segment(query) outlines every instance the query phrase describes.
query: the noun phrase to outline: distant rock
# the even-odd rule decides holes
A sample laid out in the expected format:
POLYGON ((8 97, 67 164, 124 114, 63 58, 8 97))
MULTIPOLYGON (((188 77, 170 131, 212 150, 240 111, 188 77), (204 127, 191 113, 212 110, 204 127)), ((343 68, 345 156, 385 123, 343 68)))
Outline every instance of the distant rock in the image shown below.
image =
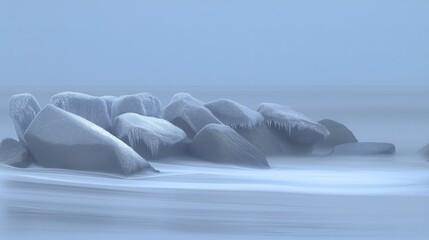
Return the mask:
POLYGON ((240 128, 251 129, 261 124, 264 120, 262 114, 247 107, 231 100, 227 99, 221 99, 206 103, 205 106, 223 123, 235 129, 240 128))
POLYGON ((186 146, 190 143, 185 132, 171 123, 165 120, 152 117, 142 116, 135 113, 125 113, 114 119, 113 134, 129 145, 138 153, 146 159, 153 159, 184 153, 186 146))
POLYGON ((258 107, 257 111, 261 113, 269 127, 275 127, 280 131, 284 131, 288 133, 288 139, 291 141, 302 144, 311 145, 315 144, 324 140, 329 134, 328 129, 324 126, 312 120, 306 116, 300 113, 293 110, 289 107, 277 104, 271 103, 263 103, 258 107))
POLYGON ((105 101, 103 98, 75 92, 63 92, 55 95, 51 97, 51 103, 57 107, 74 114, 79 116, 97 125, 108 131, 110 131, 112 124, 107 106, 105 101))
POLYGON ((429 144, 425 145, 420 151, 419 149, 419 154, 423 156, 424 157, 429 160, 429 144))
POLYGON ((349 143, 353 143, 358 142, 356 138, 352 132, 344 125, 340 123, 333 120, 328 119, 324 119, 319 121, 318 122, 327 128, 329 132, 329 134, 324 141, 319 144, 320 146, 329 147, 333 147, 340 144, 349 143))
POLYGON ((160 118, 162 117, 162 109, 160 100, 151 94, 149 93, 138 93, 136 94, 128 95, 124 95, 119 97, 113 101, 111 109, 111 118, 112 120, 118 116, 125 113, 136 113, 145 116, 150 116, 160 118))
POLYGON ((148 163, 130 147, 114 136, 102 128, 83 118, 71 113, 65 111, 52 105, 47 105, 36 117, 32 122, 25 133, 24 138, 31 153, 36 163, 47 168, 59 168, 88 171, 104 172, 128 175, 139 172, 156 172, 149 163, 148 163))
POLYGON ((357 143, 350 143, 342 144, 335 146, 334 150, 333 150, 332 154, 337 155, 390 155, 395 153, 395 147, 394 145, 390 143, 374 142, 361 142, 357 143))
POLYGON ((198 132, 205 126, 211 123, 222 124, 222 122, 213 115, 211 111, 191 98, 190 95, 182 94, 181 97, 176 94, 171 101, 164 110, 164 118, 178 127, 185 131, 185 132, 191 140, 195 135, 198 132))
POLYGON ((2 141, 0 145, 0 163, 8 165, 15 167, 24 168, 29 166, 32 160, 31 154, 30 153, 26 147, 21 143, 13 139, 9 138, 7 138, 2 141))
POLYGON ((28 93, 23 93, 14 95, 10 98, 9 105, 9 114, 12 119, 19 140, 23 143, 25 143, 23 137, 24 133, 32 121, 40 110, 40 106, 37 100, 32 94, 28 93))
POLYGON ((269 165, 263 153, 256 148, 238 134, 231 128, 229 126, 216 124, 209 124, 201 129, 195 136, 191 145, 191 152, 196 156, 205 160, 216 163, 228 164, 246 167, 257 168, 269 168, 269 165))

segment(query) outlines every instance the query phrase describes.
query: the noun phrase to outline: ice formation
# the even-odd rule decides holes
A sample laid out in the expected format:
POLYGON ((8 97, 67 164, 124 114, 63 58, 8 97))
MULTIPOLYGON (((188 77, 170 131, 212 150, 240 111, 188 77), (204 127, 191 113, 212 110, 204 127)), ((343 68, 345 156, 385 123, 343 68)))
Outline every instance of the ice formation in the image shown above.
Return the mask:
POLYGON ((29 150, 34 158, 35 162, 42 166, 50 168, 60 168, 78 170, 105 172, 129 175, 138 172, 151 172, 155 171, 149 164, 130 147, 114 136, 102 128, 79 116, 63 110, 52 105, 47 105, 36 117, 32 122, 24 135, 29 150))
POLYGON ((127 95, 121 96, 114 100, 112 104, 111 111, 111 119, 113 120, 118 116, 124 113, 135 113, 146 116, 151 116, 159 118, 162 117, 162 110, 161 103, 158 98, 149 93, 137 93, 139 94, 127 95))
POLYGON ((106 103, 107 108, 108 110, 108 114, 110 118, 111 115, 111 109, 113 102, 119 97, 114 96, 110 96, 109 95, 105 96, 101 96, 101 97, 106 103))
POLYGON ((66 111, 77 115, 90 121, 106 130, 110 131, 112 125, 105 100, 100 97, 97 97, 81 93, 71 92, 63 92, 55 95, 51 97, 51 103, 56 106, 66 111))
POLYGON ((6 164, 11 166, 24 168, 29 166, 32 160, 31 154, 30 153, 26 147, 26 146, 19 142, 15 140, 10 138, 6 138, 1 142, 0 147, 0 163, 6 164))
POLYGON ((361 142, 357 143, 350 143, 342 144, 335 146, 334 150, 332 154, 337 155, 385 155, 394 154, 395 152, 395 147, 394 145, 390 143, 374 142, 361 142))
POLYGON ((114 119, 113 126, 113 134, 128 144, 138 153, 142 156, 148 159, 163 157, 174 154, 178 154, 184 150, 185 146, 189 140, 185 132, 171 123, 163 119, 160 119, 153 117, 142 116, 135 113, 125 113, 114 119))
POLYGON ((202 101, 192 96, 191 94, 187 93, 176 93, 172 98, 170 102, 173 102, 185 99, 186 100, 193 102, 200 105, 204 105, 205 103, 202 101))
POLYGON ((9 105, 9 114, 12 119, 19 140, 23 143, 25 143, 23 137, 24 133, 32 121, 40 110, 39 104, 36 99, 32 94, 28 93, 23 93, 14 95, 10 98, 9 105))
POLYGON ((300 113, 293 110, 289 107, 273 103, 263 103, 258 107, 257 111, 262 114, 268 126, 287 131, 289 139, 298 143, 313 145, 314 144, 324 140, 329 134, 328 129, 324 126, 312 120, 306 116, 300 113))
POLYGON ((333 120, 328 119, 324 119, 317 122, 321 124, 327 128, 329 132, 329 136, 325 137, 327 138, 319 144, 318 145, 326 147, 333 147, 340 144, 358 142, 356 138, 352 132, 344 125, 340 123, 333 120))
POLYGON ((191 152, 198 157, 211 162, 236 165, 240 166, 256 168, 268 168, 270 167, 266 159, 264 154, 243 138, 230 127, 225 125, 213 124, 209 124, 201 129, 195 136, 191 145, 191 152))
POLYGON ((185 131, 188 137, 192 139, 198 131, 199 131, 206 125, 211 123, 222 124, 221 121, 216 118, 209 109, 195 101, 189 98, 190 95, 182 94, 179 98, 176 94, 169 103, 164 110, 164 118, 178 127, 185 131))
POLYGON ((205 106, 223 123, 235 129, 240 128, 251 129, 261 124, 264 120, 262 114, 247 107, 231 100, 227 99, 221 99, 206 103, 205 106))

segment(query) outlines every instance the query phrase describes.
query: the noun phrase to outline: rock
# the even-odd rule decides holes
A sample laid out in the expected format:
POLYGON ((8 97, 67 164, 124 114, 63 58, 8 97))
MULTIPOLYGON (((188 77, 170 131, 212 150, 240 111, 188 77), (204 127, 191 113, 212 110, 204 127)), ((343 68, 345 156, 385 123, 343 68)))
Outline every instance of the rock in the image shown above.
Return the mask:
POLYGON ((327 128, 329 132, 329 134, 324 141, 320 143, 320 146, 327 147, 333 147, 340 144, 358 142, 356 138, 352 132, 344 125, 340 123, 333 120, 328 119, 324 119, 319 121, 318 122, 327 128))
POLYGON ((261 113, 250 109, 245 106, 231 100, 227 99, 221 99, 214 101, 204 104, 213 114, 216 117, 223 123, 233 128, 233 129, 242 128, 247 129, 251 129, 261 124, 265 120, 261 113))
POLYGON ((360 142, 358 143, 350 143, 342 144, 335 146, 334 150, 333 150, 332 154, 337 155, 387 155, 394 154, 395 152, 395 147, 394 145, 390 143, 374 142, 360 142))
POLYGON ((101 98, 105 101, 108 111, 108 116, 111 117, 111 109, 113 102, 117 99, 119 98, 115 96, 101 96, 101 98))
POLYGON ((23 137, 24 133, 32 121, 38 113, 40 109, 39 103, 33 95, 29 93, 23 93, 14 95, 10 98, 9 105, 9 114, 12 119, 19 140, 23 143, 25 143, 23 137))
POLYGON ((29 166, 32 161, 32 158, 30 153, 26 147, 21 143, 15 140, 10 138, 6 138, 1 142, 0 147, 0 163, 8 165, 15 167, 24 168, 29 166))
POLYGON ((225 125, 213 124, 209 124, 201 129, 194 138, 191 147, 191 152, 198 157, 211 162, 241 166, 255 168, 269 168, 269 165, 263 153, 256 148, 238 134, 231 128, 225 125))
POLYGON ((192 96, 191 94, 187 93, 176 93, 172 98, 170 102, 175 102, 181 100, 187 100, 195 103, 196 104, 202 105, 206 104, 202 101, 192 96))
POLYGON ((100 97, 97 97, 81 93, 71 92, 63 92, 55 95, 51 97, 51 103, 57 107, 74 114, 79 116, 97 125, 108 131, 110 131, 112 124, 108 111, 106 103, 104 99, 100 97))
POLYGON ((429 160, 429 144, 425 145, 420 151, 419 149, 419 154, 423 156, 424 157, 429 160))
POLYGON ((135 113, 126 113, 115 118, 113 130, 114 135, 129 145, 138 153, 146 159, 153 159, 184 153, 186 147, 190 142, 185 132, 171 123, 165 120, 152 117, 142 116, 135 113))
POLYGON ((180 98, 175 95, 170 103, 166 107, 164 110, 164 118, 178 127, 185 131, 185 132, 191 140, 195 135, 198 132, 205 126, 211 123, 222 124, 221 121, 216 118, 209 109, 193 100, 188 99, 187 95, 182 95, 185 97, 180 98))
POLYGON ((25 133, 24 138, 31 153, 36 163, 44 167, 51 168, 58 168, 89 171, 104 172, 128 175, 139 172, 156 172, 149 163, 148 163, 130 147, 114 136, 102 128, 83 118, 71 113, 65 111, 52 105, 47 105, 35 118, 25 133))
POLYGON ((125 113, 136 113, 145 116, 151 116, 159 118, 162 117, 162 109, 160 100, 151 94, 149 93, 139 93, 137 94, 120 96, 120 97, 113 101, 111 109, 111 119, 114 119, 118 116, 125 113))
POLYGON ((277 128, 280 131, 287 131, 289 140, 294 142, 303 144, 312 145, 322 141, 329 135, 328 129, 322 125, 312 120, 306 116, 293 110, 289 107, 277 104, 271 103, 263 103, 258 107, 257 111, 262 114, 268 126, 277 128))

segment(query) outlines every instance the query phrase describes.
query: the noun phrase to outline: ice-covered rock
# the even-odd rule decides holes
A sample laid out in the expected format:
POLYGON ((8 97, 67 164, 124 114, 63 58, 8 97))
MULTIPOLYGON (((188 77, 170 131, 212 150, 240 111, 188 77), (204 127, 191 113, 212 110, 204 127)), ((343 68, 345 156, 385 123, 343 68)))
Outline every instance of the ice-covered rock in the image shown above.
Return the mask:
POLYGON ((112 124, 110 117, 108 113, 108 109, 105 101, 102 97, 97 97, 81 93, 71 92, 63 92, 55 95, 51 97, 51 103, 57 107, 86 119, 99 126, 106 130, 110 131, 112 124))
POLYGON ((264 121, 262 124, 257 126, 252 129, 241 128, 237 128, 236 132, 260 150, 266 155, 300 155, 309 153, 312 149, 312 146, 307 144, 300 144, 289 140, 289 136, 288 132, 284 131, 280 131, 277 128, 268 126, 264 121))
POLYGON ((262 114, 249 108, 234 101, 227 99, 221 99, 206 103, 205 105, 213 114, 215 116, 223 123, 235 129, 240 128, 251 129, 261 124, 264 120, 262 114))
POLYGON ((181 100, 187 100, 195 103, 200 105, 204 105, 204 102, 192 96, 191 94, 187 93, 176 93, 172 98, 170 102, 170 103, 173 102, 181 100))
POLYGON ((325 140, 320 143, 320 147, 333 147, 340 144, 358 142, 356 138, 352 132, 344 125, 340 123, 333 120, 328 119, 324 119, 317 122, 321 124, 327 128, 329 132, 329 136, 327 136, 325 140))
POLYGON ((110 96, 109 95, 105 96, 101 96, 101 97, 106 103, 107 108, 108 110, 108 114, 110 118, 111 115, 111 109, 113 102, 119 97, 114 96, 110 96))
POLYGON ((263 103, 258 107, 257 111, 262 114, 268 126, 277 128, 278 129, 287 132, 290 140, 299 143, 312 145, 322 141, 329 135, 328 129, 324 126, 312 120, 306 116, 300 113, 293 110, 289 107, 273 103, 263 103))
POLYGON ((24 135, 25 140, 35 162, 42 166, 50 168, 60 168, 78 170, 105 172, 129 175, 138 172, 151 172, 155 171, 148 162, 147 162, 130 147, 120 140, 102 128, 79 116, 65 111, 52 105, 47 105, 34 119, 27 130, 24 135))
POLYGON ((23 137, 24 133, 34 118, 40 110, 39 103, 33 95, 29 93, 22 93, 14 95, 10 98, 9 105, 9 114, 12 119, 19 140, 23 143, 25 143, 23 137))
POLYGON ((186 145, 190 142, 185 132, 171 123, 163 119, 152 117, 143 116, 135 113, 125 113, 114 119, 113 126, 113 134, 129 145, 138 153, 146 159, 151 159, 169 156, 175 154, 184 153, 186 145))
POLYGON ((30 153, 26 147, 21 143, 15 140, 10 138, 5 138, 0 144, 0 163, 16 167, 24 168, 29 166, 32 160, 31 154, 30 153))
POLYGON ((243 138, 230 127, 225 125, 213 124, 209 124, 201 129, 194 138, 190 148, 192 153, 198 157, 211 162, 236 165, 240 166, 256 168, 270 168, 264 154, 243 138))
POLYGON ((338 155, 385 155, 394 154, 395 152, 395 147, 394 145, 390 143, 374 142, 361 142, 357 143, 350 143, 342 144, 335 146, 334 150, 331 154, 338 155))
POLYGON ((422 149, 420 149, 418 153, 424 157, 425 158, 429 160, 429 144, 425 145, 422 149))
POLYGON ((199 131, 205 126, 211 123, 222 124, 212 113, 212 112, 203 105, 189 99, 184 95, 182 95, 186 97, 180 98, 175 95, 171 101, 164 110, 164 118, 178 127, 185 131, 185 132, 190 139, 192 139, 198 131, 199 131))
POLYGON ((119 97, 113 101, 111 109, 111 118, 112 120, 118 116, 125 113, 136 113, 145 116, 151 116, 159 118, 162 117, 162 109, 160 100, 151 94, 149 93, 137 93, 139 94, 128 95, 124 95, 119 97))

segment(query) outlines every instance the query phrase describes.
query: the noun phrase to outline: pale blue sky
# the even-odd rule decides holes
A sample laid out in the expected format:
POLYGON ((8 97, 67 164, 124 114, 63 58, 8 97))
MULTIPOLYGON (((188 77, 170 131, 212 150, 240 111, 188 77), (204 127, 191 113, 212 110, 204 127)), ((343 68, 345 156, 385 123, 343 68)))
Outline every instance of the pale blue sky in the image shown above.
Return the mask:
POLYGON ((101 84, 152 85, 306 85, 391 85, 429 85, 429 0, 366 0, 262 1, 238 0, 152 1, 66 0, 38 1, 0 0, 0 84, 37 85, 97 85, 101 84))

